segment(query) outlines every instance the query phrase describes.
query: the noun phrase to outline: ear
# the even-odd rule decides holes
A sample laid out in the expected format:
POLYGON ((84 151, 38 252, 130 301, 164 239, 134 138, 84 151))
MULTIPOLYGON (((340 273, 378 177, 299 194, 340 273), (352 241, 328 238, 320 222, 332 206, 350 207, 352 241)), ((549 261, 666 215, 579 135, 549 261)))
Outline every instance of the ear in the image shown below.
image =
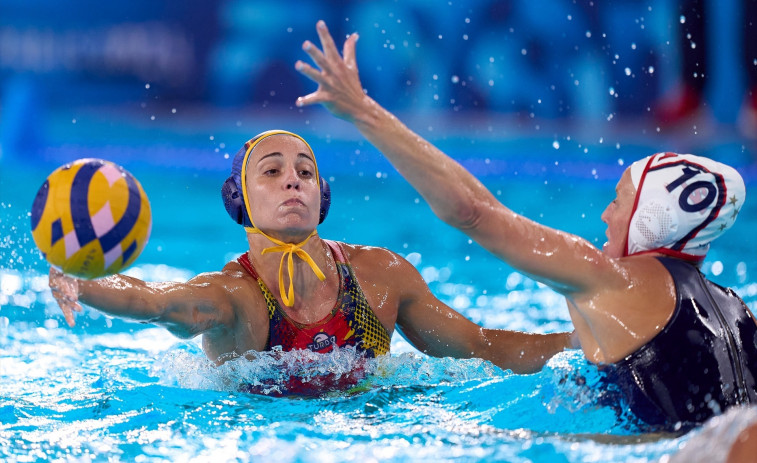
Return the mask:
POLYGON ((225 208, 230 217, 238 224, 246 226, 253 226, 247 216, 242 195, 239 189, 234 175, 228 177, 222 186, 221 193, 225 208))
POLYGON ((660 248, 670 244, 674 239, 679 227, 679 218, 677 214, 677 208, 667 200, 668 196, 662 196, 645 202, 638 206, 630 222, 628 235, 629 247, 629 255, 636 252, 660 248))

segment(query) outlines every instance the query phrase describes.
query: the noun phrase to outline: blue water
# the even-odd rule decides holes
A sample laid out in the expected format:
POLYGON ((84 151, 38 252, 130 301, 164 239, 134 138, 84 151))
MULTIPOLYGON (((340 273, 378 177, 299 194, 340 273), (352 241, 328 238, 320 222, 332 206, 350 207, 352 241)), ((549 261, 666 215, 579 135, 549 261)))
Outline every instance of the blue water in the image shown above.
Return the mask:
MULTIPOLYGON (((0 461, 384 461, 649 462, 673 458, 682 450, 710 462, 718 461, 706 437, 716 433, 724 447, 746 424, 757 421, 756 409, 737 410, 683 436, 640 434, 613 392, 600 387, 597 371, 577 350, 556 355, 539 374, 516 375, 480 360, 437 359, 423 356, 397 335, 392 340, 392 355, 368 362, 368 377, 357 390, 307 398, 253 395, 236 391, 240 382, 271 382, 295 374, 308 378, 345 373, 356 360, 348 349, 326 356, 292 353, 234 360, 217 369, 203 356, 198 340, 182 341, 157 328, 107 317, 86 308, 73 329, 66 326, 47 288, 46 265, 35 249, 28 226, 31 199, 46 175, 63 162, 88 155, 120 162, 140 180, 152 203, 154 222, 151 240, 129 273, 150 281, 185 280, 198 273, 216 270, 245 249, 244 233, 225 216, 218 193, 230 161, 245 131, 197 136, 189 141, 170 133, 164 137, 75 140, 56 145, 30 159, 7 156, 0 160, 0 461)), ((319 166, 332 185, 334 205, 320 232, 322 237, 387 247, 407 257, 420 271, 436 295, 469 318, 488 327, 544 332, 572 330, 564 300, 554 293, 515 272, 436 219, 424 203, 371 148, 337 126, 332 132, 307 135, 319 156, 319 166)), ((545 137, 517 138, 473 132, 474 137, 440 136, 436 141, 478 175, 518 213, 581 235, 600 246, 605 234, 599 215, 613 195, 614 183, 627 162, 652 151, 646 145, 591 142, 545 137)), ((734 287, 754 312, 757 301, 757 277, 750 240, 757 223, 757 202, 749 199, 736 225, 712 251, 703 271, 717 282, 734 287)), ((754 166, 745 150, 723 139, 708 150, 738 165, 747 175, 748 189, 755 186, 754 166)))

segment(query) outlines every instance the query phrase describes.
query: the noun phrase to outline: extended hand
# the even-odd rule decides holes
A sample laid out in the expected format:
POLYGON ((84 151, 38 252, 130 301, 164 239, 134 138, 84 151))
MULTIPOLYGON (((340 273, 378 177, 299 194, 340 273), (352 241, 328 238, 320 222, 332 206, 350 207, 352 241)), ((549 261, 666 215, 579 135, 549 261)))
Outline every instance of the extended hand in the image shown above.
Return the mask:
POLYGON ((342 59, 324 21, 317 22, 317 30, 323 50, 322 51, 309 41, 303 42, 303 49, 320 69, 319 70, 299 60, 295 63, 295 69, 317 83, 318 87, 315 92, 299 98, 296 103, 298 107, 320 103, 336 116, 349 121, 353 121, 367 98, 363 90, 358 73, 355 56, 355 46, 358 36, 355 32, 345 40, 342 59))
POLYGON ((66 275, 59 271, 51 267, 49 274, 49 285, 55 298, 63 312, 66 321, 70 327, 74 327, 75 323, 73 311, 81 312, 82 308, 78 301, 78 280, 66 275))

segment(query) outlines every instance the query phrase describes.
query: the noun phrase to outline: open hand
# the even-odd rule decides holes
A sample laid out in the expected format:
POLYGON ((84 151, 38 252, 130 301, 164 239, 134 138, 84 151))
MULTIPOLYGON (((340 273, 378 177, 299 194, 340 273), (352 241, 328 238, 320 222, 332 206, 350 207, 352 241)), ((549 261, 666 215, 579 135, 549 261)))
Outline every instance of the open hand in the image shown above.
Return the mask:
POLYGON ((364 110, 365 103, 368 98, 363 90, 358 73, 355 56, 355 45, 358 39, 358 34, 354 33, 347 38, 344 44, 342 57, 339 53, 324 21, 320 20, 316 26, 323 51, 309 41, 303 42, 303 49, 311 58, 320 70, 313 67, 299 60, 295 64, 295 69, 317 83, 318 87, 316 91, 297 99, 296 105, 300 107, 318 103, 322 103, 333 115, 352 122, 360 112, 364 110))
POLYGON ((78 300, 78 280, 63 273, 52 267, 51 266, 49 274, 49 285, 55 298, 63 312, 67 324, 72 328, 75 324, 73 311, 81 312, 82 308, 78 300))

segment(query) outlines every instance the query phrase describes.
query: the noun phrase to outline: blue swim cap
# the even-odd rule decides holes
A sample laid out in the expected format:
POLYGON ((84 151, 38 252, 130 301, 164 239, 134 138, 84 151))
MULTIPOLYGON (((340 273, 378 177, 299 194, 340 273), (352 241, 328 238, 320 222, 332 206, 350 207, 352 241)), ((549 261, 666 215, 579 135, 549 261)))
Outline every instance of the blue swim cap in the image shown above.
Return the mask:
MULTIPOLYGON (((315 159, 315 155, 309 144, 300 136, 291 132, 282 130, 271 130, 260 133, 245 143, 235 156, 232 163, 231 175, 227 179, 222 186, 221 192, 225 208, 230 217, 238 224, 248 227, 254 226, 248 215, 242 187, 242 171, 245 160, 260 141, 268 136, 284 134, 295 137, 304 142, 315 159)), ((320 207, 319 224, 324 222, 329 210, 331 199, 330 185, 319 173, 316 162, 316 175, 320 183, 321 202, 320 207)))

